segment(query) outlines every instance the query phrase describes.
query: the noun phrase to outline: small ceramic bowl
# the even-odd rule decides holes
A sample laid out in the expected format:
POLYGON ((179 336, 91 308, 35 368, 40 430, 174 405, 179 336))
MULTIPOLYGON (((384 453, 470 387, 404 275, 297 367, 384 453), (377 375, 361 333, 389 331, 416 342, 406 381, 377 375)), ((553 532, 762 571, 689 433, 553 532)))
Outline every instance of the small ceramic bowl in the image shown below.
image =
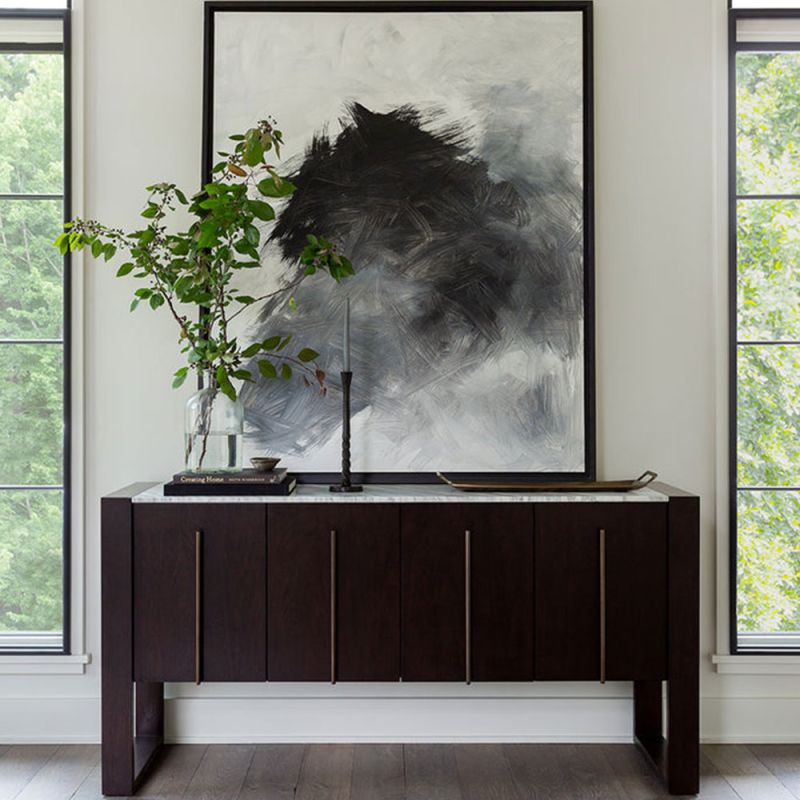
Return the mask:
POLYGON ((256 457, 249 459, 254 469, 259 472, 269 472, 273 470, 276 465, 280 462, 281 458, 263 457, 256 457))

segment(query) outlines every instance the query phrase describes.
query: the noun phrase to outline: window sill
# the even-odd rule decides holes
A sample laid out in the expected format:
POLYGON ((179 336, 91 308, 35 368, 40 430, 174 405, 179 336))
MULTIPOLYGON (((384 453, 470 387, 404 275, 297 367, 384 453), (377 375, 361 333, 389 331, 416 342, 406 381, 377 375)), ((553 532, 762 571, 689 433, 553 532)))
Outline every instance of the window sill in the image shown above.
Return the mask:
POLYGON ((716 668, 716 672, 720 674, 759 675, 800 675, 800 655, 712 655, 712 662, 716 668))
POLYGON ((90 654, 68 655, 20 655, 0 655, 0 675, 67 674, 84 674, 86 665, 92 662, 90 654))

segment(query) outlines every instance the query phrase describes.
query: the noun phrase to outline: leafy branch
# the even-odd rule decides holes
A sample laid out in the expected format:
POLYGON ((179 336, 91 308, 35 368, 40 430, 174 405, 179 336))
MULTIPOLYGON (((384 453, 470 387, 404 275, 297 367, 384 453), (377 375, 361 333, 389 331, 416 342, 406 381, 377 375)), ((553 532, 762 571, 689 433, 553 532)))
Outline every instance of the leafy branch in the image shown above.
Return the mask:
POLYGON ((280 295, 288 295, 290 308, 297 309, 294 293, 306 277, 324 270, 337 283, 354 272, 351 262, 327 238, 311 233, 297 265, 299 272, 286 286, 255 298, 236 288, 233 280, 238 270, 261 269, 262 224, 276 221, 276 211, 270 201, 290 196, 297 188, 268 161, 268 153, 279 158, 284 136, 271 119, 261 121, 245 133, 229 137, 235 146, 212 169, 212 180, 190 198, 173 183, 161 183, 148 187, 149 197, 141 216, 148 222, 144 228, 128 232, 91 220, 77 219, 67 224, 55 243, 62 253, 88 249, 94 258, 109 261, 122 251, 128 256, 117 272, 118 277, 130 275, 144 284, 135 290, 131 312, 145 302, 153 311, 165 306, 179 328, 179 345, 188 363, 174 374, 173 387, 182 386, 191 371, 207 374, 212 385, 234 401, 238 395, 233 381, 253 381, 256 377, 244 365, 255 358, 260 378, 291 380, 296 370, 307 386, 316 386, 324 394, 327 390, 324 372, 316 362, 320 353, 306 345, 296 352, 287 349, 293 338, 288 335, 273 335, 260 342, 243 345, 230 333, 230 323, 248 308, 280 295), (168 221, 178 209, 187 210, 194 220, 186 231, 170 232, 168 221), (193 305, 199 310, 195 316, 181 313, 180 306, 193 305))

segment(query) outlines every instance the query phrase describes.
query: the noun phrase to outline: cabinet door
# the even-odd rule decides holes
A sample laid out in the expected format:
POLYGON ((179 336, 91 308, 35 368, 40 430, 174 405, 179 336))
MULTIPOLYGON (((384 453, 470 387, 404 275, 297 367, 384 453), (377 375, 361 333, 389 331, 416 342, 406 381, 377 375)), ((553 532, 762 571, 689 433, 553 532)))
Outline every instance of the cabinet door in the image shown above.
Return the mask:
POLYGON ((259 504, 243 504, 239 506, 216 506, 213 522, 206 513, 202 516, 206 521, 202 530, 202 681, 267 681, 266 585, 267 579, 266 550, 266 508, 259 504))
POLYGON ((141 504, 134 507, 134 679, 144 681, 257 681, 266 679, 266 542, 265 511, 263 505, 171 504, 141 504))
POLYGON ((535 567, 535 674, 537 680, 612 680, 661 679, 666 677, 666 504, 595 503, 587 504, 541 504, 536 506, 535 567))
POLYGON ((362 504, 310 504, 270 507, 268 545, 268 625, 269 679, 275 681, 394 681, 399 679, 399 515, 398 506, 366 506, 362 504))
POLYGON ((530 506, 505 504, 437 504, 402 508, 402 623, 403 681, 530 680, 533 676, 533 617, 532 510, 530 506))
POLYGON ((498 504, 479 507, 482 513, 472 521, 470 570, 471 576, 471 676, 473 681, 532 681, 533 677, 533 510, 531 505, 498 504))

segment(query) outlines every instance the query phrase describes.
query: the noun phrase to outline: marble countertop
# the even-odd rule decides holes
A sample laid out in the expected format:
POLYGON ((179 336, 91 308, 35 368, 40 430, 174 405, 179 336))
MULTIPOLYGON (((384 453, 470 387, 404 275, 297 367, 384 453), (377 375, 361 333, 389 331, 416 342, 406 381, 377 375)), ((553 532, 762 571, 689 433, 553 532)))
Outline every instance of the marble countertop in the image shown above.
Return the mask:
POLYGON ((668 497, 650 488, 646 488, 626 493, 571 493, 563 492, 543 493, 463 492, 444 485, 367 485, 362 493, 348 494, 331 493, 327 485, 300 485, 290 496, 164 496, 162 483, 132 497, 132 503, 468 503, 566 503, 668 502, 668 497))

